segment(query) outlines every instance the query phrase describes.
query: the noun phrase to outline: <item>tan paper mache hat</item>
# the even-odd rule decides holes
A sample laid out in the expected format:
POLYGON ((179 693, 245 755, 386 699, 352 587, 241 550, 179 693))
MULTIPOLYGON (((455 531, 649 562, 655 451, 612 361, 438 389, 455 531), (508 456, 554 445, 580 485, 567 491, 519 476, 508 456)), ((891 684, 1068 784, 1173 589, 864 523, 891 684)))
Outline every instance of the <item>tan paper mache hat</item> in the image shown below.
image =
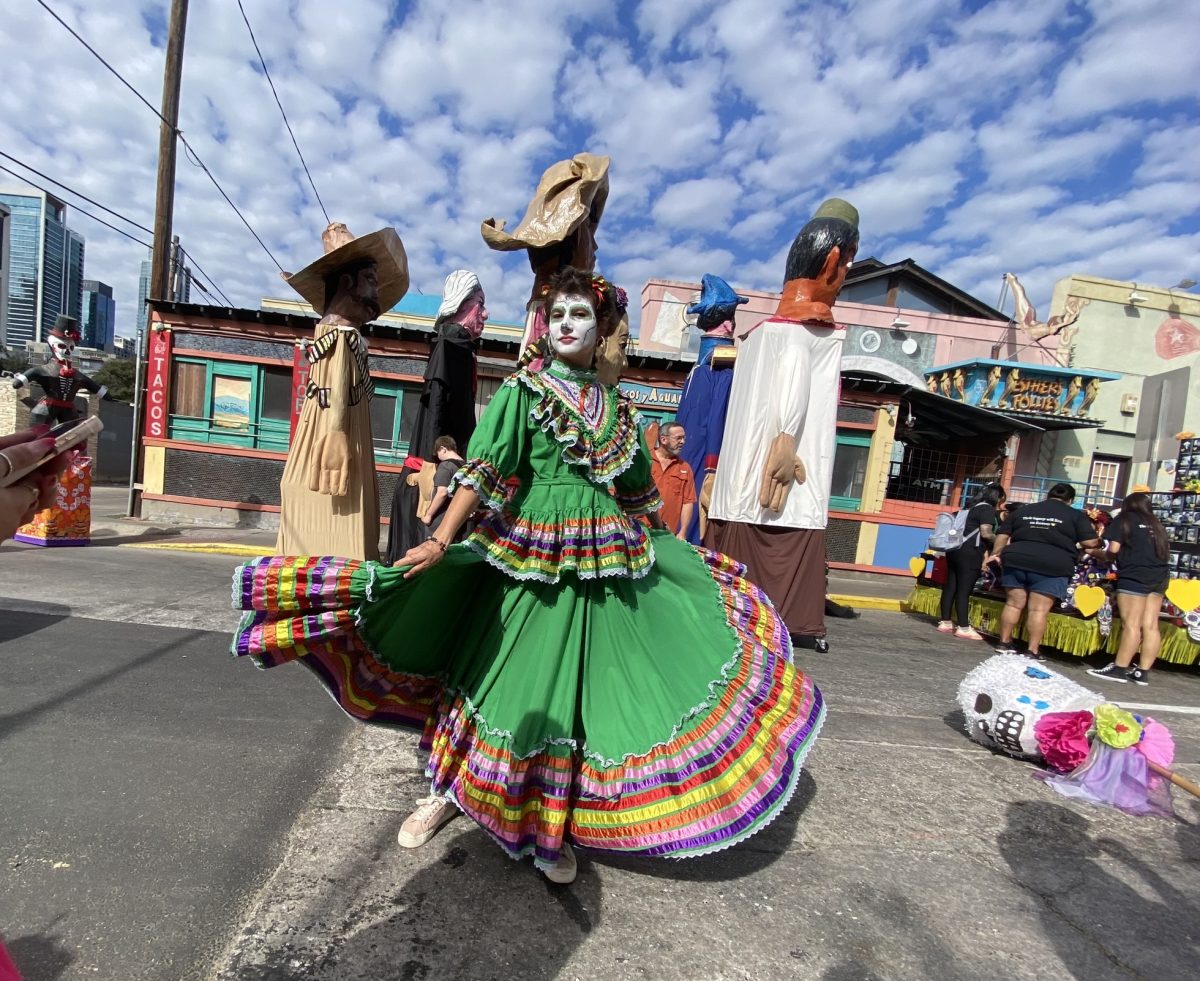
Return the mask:
POLYGON ((281 273, 284 280, 321 315, 326 306, 325 279, 340 269, 370 260, 375 262, 378 280, 378 294, 381 313, 387 313, 405 295, 409 286, 409 276, 406 254, 401 240, 394 228, 387 227, 358 238, 353 237, 344 223, 331 222, 322 235, 325 252, 323 256, 296 273, 281 273))
POLYGON ((509 251, 547 247, 563 242, 594 211, 598 220, 603 210, 609 191, 608 174, 610 158, 585 152, 577 154, 571 159, 557 162, 545 171, 524 217, 511 234, 504 230, 505 222, 490 217, 481 224, 481 233, 486 243, 492 250, 509 251))

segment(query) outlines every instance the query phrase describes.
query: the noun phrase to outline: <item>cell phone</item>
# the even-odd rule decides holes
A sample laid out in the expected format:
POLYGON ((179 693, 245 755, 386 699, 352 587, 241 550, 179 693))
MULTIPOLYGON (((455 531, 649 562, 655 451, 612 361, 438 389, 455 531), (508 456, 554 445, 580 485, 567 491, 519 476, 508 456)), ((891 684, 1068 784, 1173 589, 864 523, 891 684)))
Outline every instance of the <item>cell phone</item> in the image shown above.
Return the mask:
POLYGON ((86 441, 93 435, 103 430, 103 424, 98 417, 90 417, 83 420, 58 424, 52 428, 45 438, 54 438, 55 442, 54 447, 29 467, 8 474, 0 483, 0 487, 8 487, 18 482, 60 454, 86 441))

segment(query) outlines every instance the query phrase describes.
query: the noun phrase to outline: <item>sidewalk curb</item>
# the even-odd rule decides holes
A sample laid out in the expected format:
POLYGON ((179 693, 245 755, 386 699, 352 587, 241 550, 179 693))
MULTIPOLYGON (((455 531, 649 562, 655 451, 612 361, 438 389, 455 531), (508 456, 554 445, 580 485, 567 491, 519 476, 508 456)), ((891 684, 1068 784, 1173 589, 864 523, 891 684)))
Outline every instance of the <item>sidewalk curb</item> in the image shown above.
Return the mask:
POLYGON ((138 549, 179 551, 206 554, 219 554, 243 557, 261 557, 275 554, 273 546, 258 546, 235 543, 223 543, 150 542, 146 543, 123 543, 117 547, 138 549))
POLYGON ((903 600, 876 596, 861 596, 838 594, 829 594, 829 599, 841 605, 849 606, 853 608, 885 611, 892 612, 903 612, 903 600))

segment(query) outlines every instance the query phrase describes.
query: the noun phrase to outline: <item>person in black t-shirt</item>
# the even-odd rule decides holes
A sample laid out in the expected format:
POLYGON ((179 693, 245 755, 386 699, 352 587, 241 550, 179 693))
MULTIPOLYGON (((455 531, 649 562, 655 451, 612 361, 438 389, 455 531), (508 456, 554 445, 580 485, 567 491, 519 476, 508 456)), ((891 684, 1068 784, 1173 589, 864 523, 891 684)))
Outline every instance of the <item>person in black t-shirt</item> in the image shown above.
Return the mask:
POLYGON ((947 573, 941 596, 941 618, 937 626, 938 631, 964 639, 981 640, 981 636, 971 625, 968 618, 970 594, 982 571, 984 558, 995 536, 998 523, 997 509, 1006 499, 1006 493, 999 484, 993 483, 987 485, 969 508, 964 530, 963 543, 957 548, 946 552, 947 573), (951 618, 953 611, 957 616, 957 628, 951 618))
POLYGON ((1094 529, 1086 515, 1070 506, 1076 495, 1070 484, 1058 483, 1051 488, 1045 501, 1023 506, 1015 517, 1011 517, 1001 525, 990 561, 1003 561, 1002 584, 1006 591, 1006 602, 1001 617, 1000 641, 996 649, 998 653, 1017 654, 1012 642, 1015 628, 1025 612, 1029 655, 1041 661, 1040 644, 1045 631, 1047 617, 1055 603, 1066 598, 1068 581, 1074 571, 1079 548, 1094 548, 1100 544, 1094 529))
POLYGON ((1169 539, 1161 523, 1153 513, 1149 496, 1144 493, 1134 493, 1125 498, 1120 515, 1108 528, 1108 554, 1118 559, 1117 600, 1123 628, 1115 661, 1100 669, 1089 670, 1088 674, 1101 679, 1122 683, 1129 681, 1142 685, 1148 685, 1148 675, 1161 646, 1159 615, 1169 579, 1169 539), (1134 656, 1139 650, 1138 667, 1131 667, 1134 656))

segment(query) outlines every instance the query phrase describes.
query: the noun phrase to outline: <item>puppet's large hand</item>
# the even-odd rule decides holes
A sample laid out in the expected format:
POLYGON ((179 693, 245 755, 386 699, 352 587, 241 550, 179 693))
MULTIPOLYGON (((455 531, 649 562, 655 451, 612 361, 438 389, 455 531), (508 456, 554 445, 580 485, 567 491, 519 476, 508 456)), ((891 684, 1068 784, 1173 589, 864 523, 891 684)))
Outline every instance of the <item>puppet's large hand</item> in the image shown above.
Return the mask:
POLYGON ((336 497, 346 496, 349 492, 349 482, 351 458, 348 438, 344 432, 336 431, 325 434, 315 456, 309 478, 309 488, 314 491, 336 497))
POLYGON ((767 459, 763 469, 760 486, 759 501, 761 507, 778 512, 783 510, 788 492, 797 475, 796 438, 786 433, 781 433, 775 437, 770 446, 767 459))

